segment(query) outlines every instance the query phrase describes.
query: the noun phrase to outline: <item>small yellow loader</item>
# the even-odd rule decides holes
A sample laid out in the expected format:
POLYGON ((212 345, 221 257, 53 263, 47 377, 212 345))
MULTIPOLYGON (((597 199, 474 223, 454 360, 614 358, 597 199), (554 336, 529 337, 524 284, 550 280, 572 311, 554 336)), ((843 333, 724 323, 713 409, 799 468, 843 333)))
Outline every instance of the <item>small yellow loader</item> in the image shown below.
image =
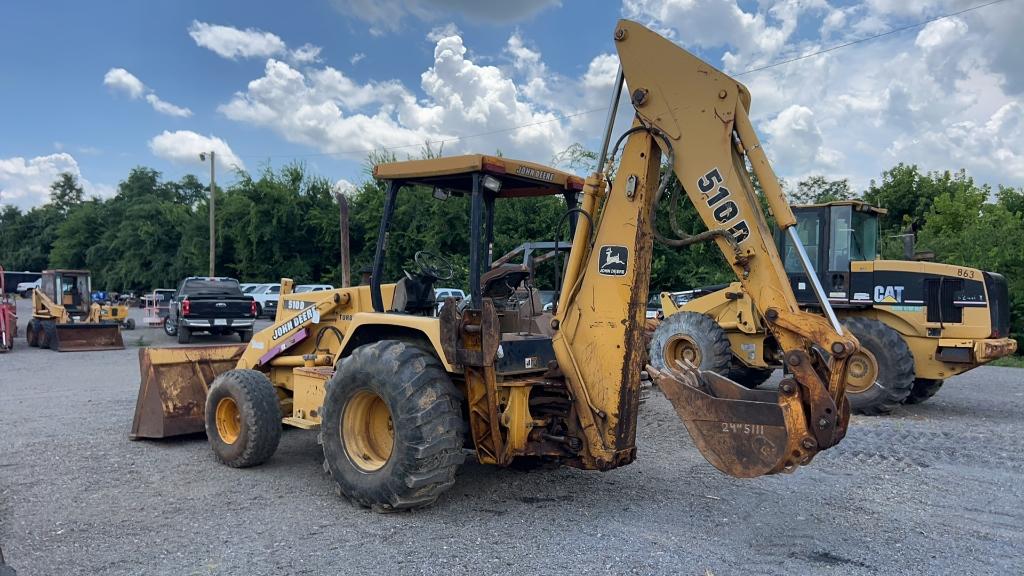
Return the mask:
POLYGON ((275 454, 283 425, 318 430, 326 469, 344 497, 377 510, 418 508, 432 503, 451 486, 468 450, 478 462, 500 466, 557 464, 590 470, 609 470, 633 462, 642 370, 645 366, 644 327, 654 241, 681 248, 701 239, 665 236, 655 224, 655 206, 668 199, 661 168, 664 157, 703 219, 745 288, 759 294, 756 303, 794 370, 777 391, 750 390, 720 376, 686 364, 646 369, 676 410, 701 453, 719 470, 739 478, 793 471, 844 438, 850 412, 845 396, 847 361, 858 349, 857 339, 820 315, 801 311, 787 279, 752 183, 751 169, 762 184, 775 218, 785 228, 796 223, 749 120, 750 95, 743 85, 637 23, 622 20, 612 36, 621 60, 598 170, 586 180, 534 163, 482 154, 381 164, 373 172, 386 188, 370 285, 310 293, 293 293, 291 280, 283 279, 275 321, 243 347, 141 349, 142 380, 131 436, 141 438, 205 431, 216 458, 233 467, 257 466, 275 454), (452 278, 452 265, 441 255, 420 251, 413 256, 417 268, 402 271, 397 282, 385 281, 385 264, 396 204, 410 201, 412 188, 431 189, 439 202, 455 194, 469 197, 468 297, 460 302, 450 299, 436 313, 433 284, 452 278), (508 263, 490 267, 497 204, 542 194, 565 198, 564 223, 573 237, 553 312, 545 312, 526 265, 508 263), (632 124, 611 147, 615 110, 625 83, 636 113, 632 124), (607 151, 619 161, 611 182, 607 151))
POLYGON ((40 287, 32 292, 32 316, 26 327, 26 342, 31 347, 50 348, 59 351, 91 351, 125 349, 119 328, 122 322, 119 318, 128 313, 125 306, 107 306, 91 301, 91 276, 87 270, 56 269, 43 271, 40 287))
MULTIPOLYGON (((799 220, 796 227, 818 274, 809 275, 803 270, 796 247, 788 236, 777 232, 776 241, 790 283, 801 306, 817 312, 822 309, 814 294, 816 283, 828 293, 828 301, 838 317, 863 345, 851 359, 847 395, 854 412, 873 415, 889 413, 902 403, 917 404, 931 398, 948 378, 1014 352, 1018 345, 1009 336, 1009 300, 1006 280, 999 274, 966 267, 921 261, 878 259, 879 217, 885 210, 855 199, 793 208, 799 220)), ((740 284, 661 294, 665 319, 654 333, 650 350, 653 365, 662 365, 684 358, 707 370, 717 371, 748 387, 757 387, 777 368, 783 367, 783 355, 751 296, 740 284)))

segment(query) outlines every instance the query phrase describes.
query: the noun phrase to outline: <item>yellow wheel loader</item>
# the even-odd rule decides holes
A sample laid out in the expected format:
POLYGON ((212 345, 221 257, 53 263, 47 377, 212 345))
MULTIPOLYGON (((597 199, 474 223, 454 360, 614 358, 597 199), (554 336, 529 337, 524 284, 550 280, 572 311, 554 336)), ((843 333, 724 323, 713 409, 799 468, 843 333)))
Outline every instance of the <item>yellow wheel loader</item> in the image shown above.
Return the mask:
POLYGON ((215 456, 230 467, 255 466, 273 456, 283 425, 319 431, 325 466, 343 496, 379 511, 428 506, 450 487, 467 450, 481 463, 505 466, 522 463, 559 464, 589 470, 608 470, 633 462, 641 379, 645 364, 644 325, 654 241, 680 247, 706 238, 724 250, 743 287, 757 295, 758 310, 783 349, 793 374, 775 391, 751 390, 685 363, 647 370, 674 406, 701 453, 719 470, 739 478, 793 471, 844 438, 850 412, 845 397, 848 358, 858 350, 858 340, 834 321, 800 310, 751 183, 750 167, 763 185, 776 219, 787 229, 796 224, 747 116, 751 97, 744 86, 636 22, 620 21, 613 36, 621 61, 598 170, 585 181, 544 165, 479 155, 379 164, 373 174, 387 185, 370 285, 297 295, 285 278, 275 321, 243 347, 142 349, 142 379, 131 437, 146 438, 205 431, 215 456), (416 268, 403 271, 396 283, 385 282, 385 264, 396 206, 416 187, 430 189, 438 200, 458 194, 469 197, 469 297, 458 303, 450 298, 436 315, 432 286, 451 276, 451 266, 441 254, 415 253, 416 268), (572 238, 555 310, 545 313, 523 264, 490 265, 496 203, 537 195, 560 195, 567 203, 563 222, 572 238), (700 239, 668 236, 656 225, 654 207, 666 198, 663 157, 713 233, 700 239), (605 170, 617 103, 625 83, 636 112, 632 126, 616 141, 610 158, 620 156, 613 183, 605 170))
POLYGON ((91 276, 87 270, 56 269, 43 271, 40 287, 32 291, 32 317, 26 327, 26 342, 31 347, 50 348, 59 351, 91 351, 125 349, 119 327, 123 321, 116 319, 128 313, 126 307, 102 305, 91 300, 91 276))
MULTIPOLYGON (((878 259, 879 217, 886 211, 857 200, 794 207, 798 220, 797 231, 818 274, 810 275, 801 267, 798 249, 786 234, 776 233, 776 240, 790 283, 801 306, 813 310, 822 309, 814 294, 814 284, 821 284, 836 315, 861 342, 861 350, 850 359, 847 396, 854 411, 872 415, 889 413, 902 403, 915 404, 931 398, 948 378, 1014 352, 1018 345, 1009 336, 1009 303, 1007 283, 1001 275, 976 269, 931 262, 878 259)), ((783 354, 749 293, 740 284, 661 294, 665 320, 652 337, 651 356, 655 366, 684 357, 705 369, 716 371, 748 387, 756 387, 783 364, 783 354)))

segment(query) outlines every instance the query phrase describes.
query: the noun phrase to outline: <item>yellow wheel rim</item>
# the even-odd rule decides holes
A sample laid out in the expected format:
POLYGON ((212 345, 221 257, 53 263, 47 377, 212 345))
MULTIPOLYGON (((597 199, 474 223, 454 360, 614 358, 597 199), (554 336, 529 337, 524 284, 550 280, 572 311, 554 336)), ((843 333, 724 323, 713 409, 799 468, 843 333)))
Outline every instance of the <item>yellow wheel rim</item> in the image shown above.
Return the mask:
POLYGON ((687 360, 695 366, 699 367, 702 359, 700 349, 696 342, 689 336, 682 334, 677 334, 668 339, 664 347, 664 357, 667 365, 673 368, 677 367, 676 360, 687 360))
POLYGON ((876 382, 878 375, 878 364, 873 354, 868 350, 862 347, 848 360, 846 393, 855 394, 861 393, 869 389, 876 382))
POLYGON ((394 435, 393 424, 389 408, 379 395, 365 390, 356 393, 347 404, 343 412, 340 427, 343 445, 350 460, 361 470, 371 472, 378 470, 386 464, 392 453, 394 444, 394 435))
POLYGON ((238 440, 241 430, 241 425, 240 412, 237 404, 231 397, 224 397, 218 403, 216 409, 216 426, 219 437, 226 444, 232 445, 238 440))

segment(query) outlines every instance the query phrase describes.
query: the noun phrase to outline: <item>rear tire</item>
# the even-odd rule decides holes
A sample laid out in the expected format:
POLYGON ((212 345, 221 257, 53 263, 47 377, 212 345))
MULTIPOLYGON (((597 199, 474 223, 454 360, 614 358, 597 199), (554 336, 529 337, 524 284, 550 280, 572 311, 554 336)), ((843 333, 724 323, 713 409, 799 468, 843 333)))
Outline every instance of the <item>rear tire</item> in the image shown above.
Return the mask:
POLYGON ((337 484, 339 493, 355 503, 380 511, 418 508, 430 505, 455 482, 455 474, 464 459, 463 450, 465 424, 462 414, 462 397, 437 358, 431 353, 404 342, 386 340, 358 347, 349 358, 344 359, 328 384, 322 411, 321 441, 325 459, 325 468, 337 484))
POLYGON ((50 349, 57 345, 56 326, 55 322, 51 321, 40 321, 38 325, 41 331, 38 337, 39 348, 50 349))
POLYGON ((205 408, 205 427, 210 445, 217 458, 227 466, 238 468, 256 466, 268 460, 277 449, 282 432, 281 413, 277 392, 267 376, 257 370, 235 369, 219 375, 214 381, 207 396, 205 408))
POLYGON ((177 337, 177 342, 180 344, 188 344, 192 342, 192 331, 190 328, 183 326, 178 326, 176 331, 177 337))
POLYGON ((756 368, 747 366, 733 356, 729 371, 726 376, 737 383, 751 389, 757 388, 773 375, 775 368, 756 368))
POLYGON ((26 342, 29 347, 39 347, 40 345, 39 338, 40 340, 40 323, 34 319, 29 321, 26 327, 26 342))
POLYGON ((253 330, 243 330, 238 332, 239 338, 242 343, 246 343, 250 342, 253 335, 253 330))
POLYGON ((857 338, 864 349, 873 356, 877 366, 877 374, 873 382, 862 387, 851 387, 848 379, 846 396, 854 412, 866 415, 884 415, 892 412, 909 396, 914 383, 914 357, 909 347, 897 331, 880 321, 868 318, 854 317, 846 320, 845 324, 857 338))
POLYGON ((678 312, 665 318, 655 330, 651 340, 649 351, 650 364, 661 371, 667 366, 675 367, 674 360, 681 358, 687 358, 702 370, 710 371, 723 376, 728 376, 733 358, 730 343, 723 329, 710 317, 694 312, 678 312))
POLYGON ((255 305, 256 305, 256 314, 255 316, 257 319, 262 318, 263 312, 263 308, 261 304, 257 302, 255 305))
POLYGON ((944 383, 945 380, 937 379, 915 378, 910 394, 904 400, 904 404, 919 404, 925 402, 937 393, 944 383))

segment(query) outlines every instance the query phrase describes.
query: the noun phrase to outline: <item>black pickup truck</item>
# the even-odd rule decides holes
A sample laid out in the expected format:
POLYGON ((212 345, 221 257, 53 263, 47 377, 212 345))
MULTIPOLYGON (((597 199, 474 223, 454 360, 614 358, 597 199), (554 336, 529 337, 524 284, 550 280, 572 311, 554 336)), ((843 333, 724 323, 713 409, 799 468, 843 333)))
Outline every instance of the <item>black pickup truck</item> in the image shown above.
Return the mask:
POLYGON ((188 277, 182 281, 174 297, 170 302, 168 315, 164 321, 164 332, 170 336, 176 336, 179 343, 190 343, 194 332, 205 332, 218 335, 237 333, 243 343, 251 340, 256 314, 256 305, 252 297, 242 293, 237 280, 224 277, 188 277))

